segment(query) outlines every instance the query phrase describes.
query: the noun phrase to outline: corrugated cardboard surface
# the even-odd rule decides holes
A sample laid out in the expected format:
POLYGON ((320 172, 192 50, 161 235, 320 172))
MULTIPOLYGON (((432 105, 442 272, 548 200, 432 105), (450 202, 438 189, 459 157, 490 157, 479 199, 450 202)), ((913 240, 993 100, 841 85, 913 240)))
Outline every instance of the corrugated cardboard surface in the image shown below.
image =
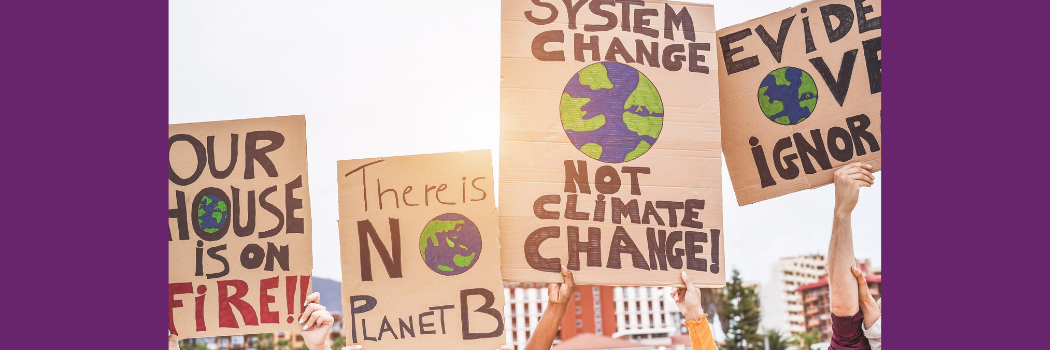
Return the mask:
MULTIPOLYGON (((852 157, 842 162, 829 155, 830 169, 823 169, 814 161, 814 173, 805 173, 800 159, 790 159, 801 171, 795 179, 785 179, 778 173, 773 152, 778 140, 799 133, 811 144, 815 143, 810 131, 819 130, 825 150, 830 148, 829 131, 835 127, 849 130, 847 118, 862 114, 868 117, 871 125, 866 129, 877 139, 881 150, 881 92, 872 93, 863 41, 881 37, 881 29, 871 29, 861 33, 857 5, 854 1, 825 0, 809 2, 747 22, 724 28, 717 32, 720 38, 745 29, 751 29, 751 35, 730 44, 730 48, 744 48, 732 56, 733 61, 740 61, 752 56, 758 59, 760 65, 728 75, 723 56, 723 47, 718 44, 720 93, 721 97, 722 148, 736 195, 740 206, 802 190, 821 186, 831 183, 834 170, 847 163, 860 161, 871 163, 875 171, 881 170, 881 151, 872 152, 872 144, 863 141, 865 154, 860 155, 854 143, 852 157), (817 88, 817 104, 809 117, 795 125, 782 125, 774 122, 764 115, 758 100, 758 91, 763 80, 770 72, 783 67, 794 67, 809 73, 817 88), (857 50, 849 86, 842 104, 838 103, 828 85, 810 60, 821 56, 837 81, 844 54, 852 50, 857 50), (852 26, 845 36, 832 43, 826 30, 821 7, 841 5, 849 9, 853 16, 852 26), (758 34, 756 29, 760 24, 774 40, 778 39, 783 21, 794 16, 784 41, 781 62, 777 61, 758 34), (763 188, 750 141, 752 137, 757 139, 771 176, 776 183, 763 188), (808 53, 803 19, 808 19, 813 43, 816 50, 808 53)), ((881 17, 881 0, 865 0, 861 6, 870 6, 870 13, 864 13, 867 22, 881 17)), ((784 150, 780 158, 800 153, 793 139, 793 147, 784 150)), ((833 29, 842 24, 835 16, 828 16, 833 29)), ((836 147, 845 149, 845 143, 841 138, 836 141, 836 147)))
MULTIPOLYGON (((191 290, 172 297, 183 306, 173 308, 172 314, 177 338, 185 338, 290 331, 301 327, 296 321, 302 312, 303 296, 309 295, 312 285, 303 290, 303 281, 308 282, 312 269, 312 243, 305 116, 291 116, 169 125, 169 137, 180 134, 188 135, 199 141, 207 156, 208 137, 214 137, 214 161, 217 171, 225 170, 230 165, 232 133, 237 135, 237 160, 227 178, 214 178, 207 161, 198 179, 190 184, 182 186, 169 180, 169 209, 178 208, 177 191, 185 192, 188 239, 180 239, 178 219, 169 219, 169 231, 173 240, 169 242, 169 290, 180 284, 191 283, 191 290), (205 188, 220 189, 231 201, 226 203, 229 214, 225 220, 226 232, 220 239, 209 241, 202 238, 191 224, 198 206, 192 201, 205 188), (254 163, 254 178, 246 179, 246 142, 249 132, 272 131, 283 135, 283 144, 275 150, 265 153, 278 173, 272 178, 258 161, 254 163), (242 254, 254 244, 265 251, 272 244, 276 250, 286 246, 289 262, 286 271, 276 259, 267 272, 267 257, 247 254, 248 260, 261 259, 261 266, 250 268, 244 266, 242 254), (302 207, 294 210, 294 217, 303 219, 303 233, 289 233, 287 185, 301 177, 301 187, 292 189, 291 196, 302 201, 302 207), (239 296, 251 309, 242 307, 238 301, 230 304, 236 327, 220 325, 220 298, 239 296), (240 225, 248 225, 249 191, 254 192, 256 217, 254 231, 242 237, 235 233, 234 220, 238 219, 240 225), (241 291, 229 285, 224 292, 219 287, 219 281, 243 280, 247 288, 241 291), (218 273, 224 269, 223 262, 211 257, 212 253, 228 261, 228 275, 210 278, 206 275, 218 273), (198 330, 196 300, 203 300, 201 314, 205 330, 198 330), (271 237, 260 238, 260 232, 271 230, 279 225, 283 227, 271 237), (280 220, 264 207, 271 205, 282 213, 280 220), (203 276, 196 276, 198 255, 201 259, 203 276), (233 204, 233 187, 239 190, 239 204, 233 204), (249 325, 242 312, 257 320, 257 325, 249 325), (266 205, 261 196, 271 186, 276 190, 266 196, 266 205), (295 281, 294 289, 288 290, 289 278, 295 281), (271 282, 264 291, 263 279, 271 282), (273 298, 266 302, 263 292, 273 298), (292 312, 288 310, 290 294, 291 298, 292 312), (239 214, 234 214, 234 207, 239 207, 239 214)), ((189 141, 176 141, 169 148, 169 166, 181 178, 189 178, 198 167, 198 157, 189 141)), ((255 149, 267 149, 271 141, 257 141, 255 149)))
MULTIPOLYGON (((475 348, 495 348, 504 343, 502 331, 477 339, 465 339, 462 316, 467 313, 470 333, 489 333, 502 329, 504 299, 499 267, 500 258, 499 231, 493 187, 491 151, 475 151, 338 161, 340 247, 343 277, 342 301, 348 343, 360 343, 369 349, 475 348), (430 221, 448 212, 464 216, 477 227, 481 238, 480 253, 466 271, 456 271, 456 275, 445 275, 429 267, 421 251, 421 236, 430 221), (359 224, 364 220, 370 222, 393 263, 394 257, 390 221, 396 219, 399 228, 401 277, 391 277, 374 240, 369 238, 368 244, 371 281, 364 280, 359 224), (466 308, 461 303, 461 291, 480 288, 491 292, 494 299, 490 308, 499 312, 498 319, 476 310, 484 305, 484 296, 469 296, 466 308), (375 308, 355 315, 353 309, 367 303, 362 299, 353 304, 351 297, 364 295, 375 298, 375 308), (400 322, 413 326, 414 335, 401 332, 400 322), (390 322, 393 331, 381 332, 384 318, 390 322), (436 334, 422 334, 420 322, 432 324, 425 329, 436 334), (384 192, 380 208, 379 198, 380 186, 382 190, 392 189, 397 192, 384 192), (453 307, 442 311, 430 308, 446 305, 453 307), (433 312, 421 320, 420 313, 433 312)), ((462 241, 446 240, 438 235, 436 241, 426 240, 428 247, 435 242, 459 246, 462 241)))
MULTIPOLYGON (((527 239, 537 228, 559 226, 560 237, 546 239, 537 250, 543 258, 559 258, 562 265, 568 262, 567 226, 579 226, 581 241, 587 241, 589 226, 601 229, 601 267, 582 265, 575 275, 576 283, 608 285, 669 285, 682 283, 678 271, 668 266, 666 270, 650 258, 646 228, 670 232, 687 230, 703 232, 709 242, 696 244, 704 249, 694 257, 707 260, 702 270, 687 270, 698 285, 723 286, 725 281, 724 250, 725 234, 722 228, 720 137, 716 51, 713 6, 701 4, 651 1, 631 6, 629 31, 623 30, 622 3, 608 3, 599 8, 617 16, 616 27, 606 31, 587 31, 584 26, 607 24, 607 19, 592 12, 588 3, 578 10, 575 30, 569 27, 569 12, 562 2, 549 2, 557 7, 558 15, 550 24, 538 25, 528 20, 525 13, 540 19, 549 18, 552 12, 529 1, 503 1, 502 12, 500 181, 500 220, 504 280, 561 282, 559 273, 536 270, 527 263, 525 248, 527 239), (584 51, 584 62, 575 60, 574 34, 583 34, 587 42, 591 36, 598 36, 600 57, 603 62, 614 38, 619 39, 632 57, 636 55, 636 41, 641 40, 648 48, 653 42, 658 44, 660 67, 628 62, 618 54, 615 59, 639 71, 656 87, 664 108, 663 125, 657 140, 647 152, 635 159, 619 163, 605 163, 587 156, 573 145, 562 126, 560 104, 565 85, 582 69, 594 63, 590 51, 584 51), (619 225, 612 222, 611 207, 614 196, 624 201, 637 200, 641 211, 646 202, 701 200, 706 204, 695 219, 703 223, 703 228, 670 227, 667 209, 657 209, 666 225, 631 223, 627 218, 619 225), (568 195, 578 195, 577 211, 593 214, 598 196, 595 186, 595 170, 608 165, 620 172, 623 167, 649 167, 650 174, 639 174, 640 195, 631 194, 631 175, 619 172, 621 183, 619 191, 605 195, 605 217, 603 221, 565 219, 564 214, 568 195), (701 51, 708 73, 690 72, 687 60, 679 71, 671 71, 663 63, 662 50, 670 44, 708 43, 711 51, 701 51), (614 232, 618 226, 623 228, 649 264, 658 266, 651 270, 634 267, 631 254, 621 254, 621 269, 607 267, 614 232), (566 160, 586 162, 591 194, 565 192, 565 165, 566 160), (562 31, 564 43, 551 42, 544 45, 546 51, 564 50, 565 61, 540 61, 532 52, 534 38, 547 31, 562 31), (682 29, 672 29, 673 40, 665 36, 665 4, 677 13, 686 9, 692 18, 695 41, 686 40, 682 29), (545 209, 560 212, 558 219, 539 219, 533 210, 534 202, 544 195, 560 195, 560 204, 547 204, 545 209), (657 39, 634 31, 638 24, 635 11, 640 9, 657 15, 644 17, 659 34, 657 39), (718 259, 713 259, 712 229, 719 231, 718 259)), ((679 242, 670 251, 683 248, 684 242, 679 242)), ((683 211, 677 210, 678 221, 682 221, 683 211)))

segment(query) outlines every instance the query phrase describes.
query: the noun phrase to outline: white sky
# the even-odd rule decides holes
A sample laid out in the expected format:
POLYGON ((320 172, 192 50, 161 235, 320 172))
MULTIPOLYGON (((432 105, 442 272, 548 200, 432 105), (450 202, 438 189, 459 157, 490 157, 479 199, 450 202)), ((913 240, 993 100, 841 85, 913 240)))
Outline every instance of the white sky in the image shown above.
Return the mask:
MULTIPOLYGON (((500 0, 449 1, 192 1, 170 1, 169 68, 169 123, 180 123, 302 114, 307 116, 308 154, 313 225, 315 276, 341 280, 337 227, 336 160, 482 149, 494 150, 494 168, 498 170, 500 46, 500 0)), ((830 235, 834 191, 829 185, 738 208, 729 177, 723 164, 725 250, 727 264, 740 270, 745 280, 767 282, 771 264, 779 258, 817 252, 826 254, 830 235)), ((881 265, 881 172, 874 187, 862 190, 861 201, 853 215, 856 256, 871 259, 876 267, 881 265)), ((697 1, 715 4, 716 28, 722 28, 799 4, 797 0, 738 0, 734 1, 697 1)))

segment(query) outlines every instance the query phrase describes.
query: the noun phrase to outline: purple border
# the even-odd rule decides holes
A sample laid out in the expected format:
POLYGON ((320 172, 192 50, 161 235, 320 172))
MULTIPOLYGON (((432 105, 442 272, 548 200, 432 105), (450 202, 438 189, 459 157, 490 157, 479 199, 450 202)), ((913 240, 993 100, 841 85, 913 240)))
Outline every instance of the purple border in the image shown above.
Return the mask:
POLYGON ((134 348, 157 349, 165 347, 167 256, 163 230, 166 225, 165 137, 167 126, 167 2, 152 1, 21 1, 4 3, 0 16, 3 50, 0 101, 4 126, 0 128, 0 146, 5 151, 1 174, 4 185, 4 251, 0 256, 7 278, 0 289, 8 334, 2 347, 14 349, 45 348, 134 348))
POLYGON ((1044 298, 1048 285, 1044 270, 1047 225, 1033 220, 1046 220, 1048 165, 1046 131, 1050 126, 1046 92, 1046 10, 1050 5, 1039 3, 886 1, 883 19, 885 25, 884 110, 884 209, 884 270, 889 276, 882 289, 891 297, 884 312, 892 319, 887 325, 889 348, 924 349, 1034 349, 1045 343, 1044 298))

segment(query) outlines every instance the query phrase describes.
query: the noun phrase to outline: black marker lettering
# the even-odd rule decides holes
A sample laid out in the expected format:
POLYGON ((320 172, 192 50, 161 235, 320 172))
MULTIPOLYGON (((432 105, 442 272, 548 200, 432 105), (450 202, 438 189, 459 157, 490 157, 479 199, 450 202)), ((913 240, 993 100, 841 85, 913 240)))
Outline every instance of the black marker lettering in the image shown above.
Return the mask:
POLYGON ((760 25, 754 30, 769 50, 771 54, 778 63, 780 63, 784 45, 791 25, 795 17, 794 15, 783 20, 782 20, 777 39, 773 39, 766 30, 763 25, 760 25))

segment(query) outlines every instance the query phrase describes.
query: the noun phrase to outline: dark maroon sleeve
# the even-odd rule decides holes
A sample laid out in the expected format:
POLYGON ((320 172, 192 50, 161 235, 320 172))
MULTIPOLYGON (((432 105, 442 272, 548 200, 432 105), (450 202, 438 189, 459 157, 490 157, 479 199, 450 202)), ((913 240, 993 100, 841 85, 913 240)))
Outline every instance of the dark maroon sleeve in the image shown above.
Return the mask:
POLYGON ((863 334, 863 313, 859 311, 851 317, 839 317, 831 313, 833 333, 829 350, 870 350, 871 348, 867 339, 863 334))

